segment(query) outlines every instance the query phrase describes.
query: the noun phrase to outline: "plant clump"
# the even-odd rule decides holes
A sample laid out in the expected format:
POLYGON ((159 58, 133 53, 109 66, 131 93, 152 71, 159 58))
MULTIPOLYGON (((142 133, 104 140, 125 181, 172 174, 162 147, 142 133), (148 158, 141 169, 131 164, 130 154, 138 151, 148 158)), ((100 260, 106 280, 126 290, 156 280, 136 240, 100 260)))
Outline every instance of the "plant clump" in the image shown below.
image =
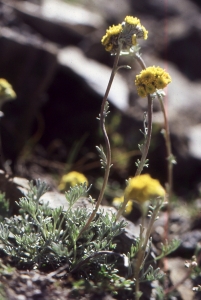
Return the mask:
POLYGON ((77 185, 66 193, 66 198, 70 207, 65 212, 62 207, 51 209, 48 205, 41 202, 41 197, 47 190, 47 184, 37 181, 35 187, 31 181, 29 191, 25 196, 19 200, 19 215, 7 218, 0 224, 0 231, 1 251, 10 257, 12 264, 19 268, 55 269, 67 263, 67 269, 69 273, 75 270, 82 272, 83 268, 88 269, 93 273, 93 267, 90 269, 89 265, 93 266, 95 262, 99 262, 103 263, 106 253, 101 252, 105 250, 110 251, 109 255, 115 248, 113 241, 114 237, 124 231, 125 224, 123 221, 119 222, 115 222, 115 215, 106 213, 99 211, 87 230, 79 237, 80 232, 91 212, 85 208, 78 207, 73 209, 73 205, 78 199, 86 194, 88 190, 86 184, 77 185))

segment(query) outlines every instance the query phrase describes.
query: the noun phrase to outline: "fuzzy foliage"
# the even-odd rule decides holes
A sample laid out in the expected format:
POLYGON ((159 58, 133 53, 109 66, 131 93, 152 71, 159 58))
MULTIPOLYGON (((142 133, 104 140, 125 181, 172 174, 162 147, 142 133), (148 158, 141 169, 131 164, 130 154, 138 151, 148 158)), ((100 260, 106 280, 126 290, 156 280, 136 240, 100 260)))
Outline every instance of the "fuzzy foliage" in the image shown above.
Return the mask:
POLYGON ((85 183, 74 187, 66 194, 66 198, 69 203, 68 211, 64 211, 62 207, 51 209, 48 205, 41 202, 41 197, 47 190, 46 184, 37 181, 35 187, 31 181, 29 191, 24 197, 19 200, 19 215, 7 218, 0 224, 0 238, 2 251, 9 256, 14 265, 21 268, 56 268, 67 263, 69 272, 76 268, 80 264, 79 270, 97 260, 98 253, 104 250, 110 250, 115 248, 113 241, 114 237, 118 235, 124 230, 125 224, 123 221, 119 222, 115 222, 115 215, 106 213, 99 211, 88 229, 78 238, 80 232, 91 212, 85 208, 74 208, 73 205, 80 197, 85 195, 88 190, 85 183))

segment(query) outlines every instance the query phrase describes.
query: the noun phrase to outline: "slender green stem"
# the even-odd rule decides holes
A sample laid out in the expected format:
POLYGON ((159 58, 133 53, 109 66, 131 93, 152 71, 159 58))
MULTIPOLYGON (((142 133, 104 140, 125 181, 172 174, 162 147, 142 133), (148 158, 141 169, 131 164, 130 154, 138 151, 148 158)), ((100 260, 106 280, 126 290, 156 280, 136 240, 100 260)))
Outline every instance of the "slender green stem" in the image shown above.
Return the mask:
MULTIPOLYGON (((152 124, 153 106, 153 100, 150 94, 149 93, 147 97, 148 101, 148 111, 147 115, 148 119, 148 123, 147 127, 148 127, 145 141, 143 147, 141 159, 138 167, 136 171, 135 176, 136 176, 140 175, 143 169, 144 165, 146 161, 147 156, 150 144, 152 131, 152 124)), ((124 199, 124 201, 117 214, 116 219, 117 221, 124 211, 129 199, 124 199)), ((146 66, 143 60, 139 54, 137 53, 136 52, 135 57, 142 68, 142 69, 146 69, 146 66)))
POLYGON ((140 65, 142 69, 146 69, 146 65, 144 61, 139 53, 135 53, 135 58, 138 62, 140 65))
POLYGON ((105 173, 102 187, 100 191, 98 199, 96 203, 96 205, 93 211, 85 225, 80 232, 79 236, 85 231, 86 231, 90 224, 94 218, 103 198, 103 197, 108 180, 110 171, 111 163, 111 149, 109 139, 106 131, 105 124, 105 105, 114 79, 116 72, 118 68, 118 64, 121 50, 121 46, 120 46, 117 54, 116 54, 114 62, 112 71, 104 97, 102 102, 100 114, 100 124, 104 137, 106 146, 106 150, 107 164, 105 169, 105 173))
POLYGON ((140 240, 144 241, 143 242, 142 247, 139 248, 139 251, 137 257, 137 262, 135 268, 135 275, 134 275, 136 280, 135 289, 136 300, 139 300, 138 295, 140 283, 139 276, 140 278, 140 272, 143 267, 145 260, 144 258, 145 256, 147 245, 151 234, 152 228, 157 216, 159 211, 161 208, 161 204, 159 201, 153 211, 153 215, 152 213, 151 218, 149 224, 147 228, 146 233, 144 239, 141 235, 140 240))
MULTIPOLYGON (((167 116, 162 97, 161 95, 157 94, 160 104, 164 119, 164 125, 165 129, 164 134, 165 141, 167 154, 167 179, 168 177, 167 192, 168 195, 167 200, 168 201, 167 210, 165 216, 164 237, 163 236, 164 241, 169 239, 169 225, 170 213, 170 209, 169 200, 171 199, 172 193, 173 173, 173 158, 171 146, 170 134, 168 121, 167 116)), ((165 257, 163 260, 164 268, 164 270, 167 270, 167 260, 165 257)))
MULTIPOLYGON (((137 170, 136 171, 135 176, 136 176, 140 175, 143 169, 147 156, 150 144, 151 137, 152 131, 152 124, 153 106, 153 100, 150 94, 149 93, 147 97, 148 99, 148 115, 147 113, 148 119, 148 129, 145 141, 141 158, 140 163, 137 170)), ((142 58, 139 53, 136 53, 135 56, 136 59, 140 65, 142 69, 146 69, 146 66, 142 58)))
POLYGON ((171 146, 170 134, 168 122, 167 116, 163 101, 161 96, 158 95, 158 97, 163 115, 164 119, 164 124, 165 130, 164 134, 166 146, 167 155, 168 167, 168 176, 167 174, 168 180, 168 194, 170 200, 172 194, 172 190, 173 174, 172 176, 173 167, 172 158, 173 158, 171 146))
POLYGON ((137 170, 136 171, 135 176, 136 176, 140 175, 144 167, 145 162, 148 154, 151 138, 152 130, 152 124, 153 106, 153 100, 150 94, 149 93, 147 97, 148 99, 148 115, 147 113, 148 119, 148 128, 146 137, 145 142, 143 146, 143 150, 140 162, 137 170))

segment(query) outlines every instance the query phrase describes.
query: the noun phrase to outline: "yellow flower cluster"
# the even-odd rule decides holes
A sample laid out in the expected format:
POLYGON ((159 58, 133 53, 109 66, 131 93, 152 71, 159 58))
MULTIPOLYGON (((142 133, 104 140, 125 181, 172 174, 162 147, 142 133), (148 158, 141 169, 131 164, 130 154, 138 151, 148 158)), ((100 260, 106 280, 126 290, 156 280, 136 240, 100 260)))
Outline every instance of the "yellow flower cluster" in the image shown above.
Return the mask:
POLYGON ((171 78, 169 74, 163 69, 159 67, 152 66, 152 67, 145 68, 147 69, 141 71, 139 75, 136 76, 135 84, 137 87, 137 91, 139 96, 142 97, 146 97, 148 93, 149 94, 153 94, 157 89, 162 89, 166 87, 171 81, 171 78))
POLYGON ((68 190, 69 188, 74 186, 78 184, 80 184, 86 182, 87 186, 88 185, 88 181, 86 177, 81 173, 74 171, 72 171, 62 176, 59 186, 59 190, 64 191, 68 190))
MULTIPOLYGON (((125 214, 128 215, 132 210, 132 201, 138 202, 139 204, 143 204, 144 202, 152 199, 156 197, 164 197, 165 195, 165 191, 158 180, 154 179, 148 174, 144 174, 132 178, 130 179, 126 188, 124 192, 125 199, 129 199, 125 210, 125 214)), ((124 201, 124 197, 119 197, 121 198, 114 198, 112 203, 115 207, 119 207, 124 201)))
POLYGON ((106 31, 106 33, 103 37, 101 41, 104 47, 105 45, 105 50, 111 52, 112 54, 116 54, 119 47, 121 45, 122 52, 123 51, 129 51, 131 47, 136 45, 137 43, 137 39, 147 39, 148 35, 148 31, 146 30, 144 26, 142 26, 139 19, 135 17, 130 16, 126 16, 123 23, 122 24, 110 26, 106 31))
POLYGON ((157 196, 164 197, 165 195, 165 191, 158 180, 154 179, 148 174, 144 174, 131 178, 129 181, 124 193, 126 199, 131 199, 141 203, 145 202, 145 201, 153 199, 155 197, 159 197, 157 196))
POLYGON ((2 78, 0 78, 0 102, 2 98, 3 101, 4 100, 8 99, 12 99, 16 98, 16 94, 13 89, 10 83, 6 80, 2 78))
POLYGON ((118 46, 118 42, 119 36, 122 30, 122 26, 120 23, 119 25, 115 25, 108 27, 110 28, 106 30, 106 34, 103 37, 101 41, 101 43, 105 46, 105 50, 109 52, 114 53, 117 51, 119 44, 118 46))
POLYGON ((132 44, 135 45, 137 44, 137 38, 139 39, 141 38, 145 40, 148 38, 148 32, 144 26, 142 25, 141 24, 139 19, 135 17, 130 16, 126 16, 125 20, 125 27, 124 27, 128 32, 131 31, 133 35, 132 38, 132 44))

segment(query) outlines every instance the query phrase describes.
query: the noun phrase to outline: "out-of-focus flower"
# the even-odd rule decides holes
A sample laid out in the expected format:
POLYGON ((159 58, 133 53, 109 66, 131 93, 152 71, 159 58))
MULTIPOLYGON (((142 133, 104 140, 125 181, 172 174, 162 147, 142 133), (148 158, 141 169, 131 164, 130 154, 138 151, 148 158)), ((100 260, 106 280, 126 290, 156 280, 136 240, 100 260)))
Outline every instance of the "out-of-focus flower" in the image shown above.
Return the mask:
MULTIPOLYGON (((124 197, 123 196, 121 197, 115 197, 112 202, 112 203, 114 206, 114 208, 115 206, 118 210, 120 206, 124 201, 124 197)), ((129 215, 130 214, 132 210, 133 204, 131 200, 129 200, 126 206, 125 210, 124 214, 125 212, 125 215, 129 215)))
POLYGON ((71 187, 76 186, 74 185, 80 184, 86 182, 87 186, 88 185, 88 181, 86 177, 81 173, 74 171, 72 171, 62 176, 59 186, 58 185, 59 190, 63 191, 67 190, 71 187))
POLYGON ((135 201, 141 204, 148 200, 150 200, 156 197, 164 197, 165 195, 165 191, 158 180, 154 179, 148 174, 143 174, 129 179, 129 181, 124 194, 126 199, 136 200, 135 201))
POLYGON ((101 43, 105 46, 105 50, 109 52, 114 55, 116 54, 120 45, 121 45, 121 51, 124 52, 129 52, 132 47, 137 45, 137 39, 144 39, 146 40, 148 36, 148 31, 144 28, 146 27, 142 26, 139 19, 135 17, 130 16, 126 16, 123 23, 121 24, 111 26, 106 30, 106 34, 102 37, 101 43))
POLYGON ((5 101, 11 99, 9 100, 16 98, 16 94, 11 85, 8 81, 2 78, 0 78, 0 105, 5 101))
POLYGON ((149 94, 153 94, 158 89, 162 89, 166 87, 171 81, 171 78, 169 74, 163 69, 159 67, 152 66, 152 67, 145 68, 147 69, 141 71, 139 75, 137 75, 135 80, 135 84, 137 88, 138 95, 141 97, 146 97, 148 93, 149 94))

